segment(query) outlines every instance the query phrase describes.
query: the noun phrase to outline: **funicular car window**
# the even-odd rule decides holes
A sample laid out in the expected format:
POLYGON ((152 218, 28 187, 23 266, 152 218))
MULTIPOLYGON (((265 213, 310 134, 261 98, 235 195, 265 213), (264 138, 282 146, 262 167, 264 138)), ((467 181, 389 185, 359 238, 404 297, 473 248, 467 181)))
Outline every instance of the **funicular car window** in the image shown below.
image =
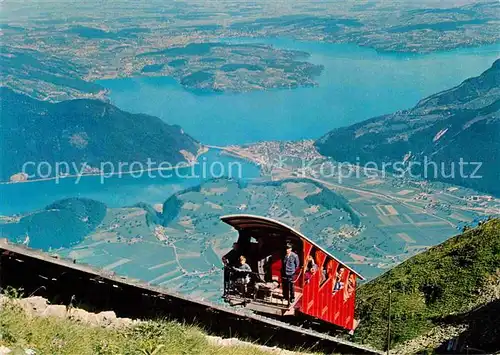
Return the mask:
POLYGON ((333 293, 335 293, 343 289, 344 287, 344 279, 346 272, 348 272, 344 266, 340 264, 339 264, 335 272, 335 280, 333 284, 333 293))
POLYGON ((324 285, 329 279, 331 275, 331 265, 332 259, 329 257, 325 258, 325 259, 321 268, 321 280, 320 287, 324 285))

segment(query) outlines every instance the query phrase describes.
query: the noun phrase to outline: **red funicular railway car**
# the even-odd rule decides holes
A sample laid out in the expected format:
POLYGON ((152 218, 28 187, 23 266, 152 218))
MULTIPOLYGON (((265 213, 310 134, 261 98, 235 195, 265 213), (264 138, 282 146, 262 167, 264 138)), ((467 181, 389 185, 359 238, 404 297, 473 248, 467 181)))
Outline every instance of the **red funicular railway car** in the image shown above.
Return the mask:
POLYGON ((223 221, 236 229, 239 235, 234 249, 225 255, 225 287, 224 296, 226 301, 233 305, 243 306, 256 312, 283 316, 306 315, 353 331, 357 324, 354 318, 356 284, 359 279, 364 280, 361 275, 301 233, 282 223, 268 218, 250 215, 229 215, 221 217, 223 221), (295 300, 291 303, 283 298, 282 267, 287 244, 299 258, 300 265, 296 272, 294 281, 295 300), (250 271, 238 271, 238 265, 232 267, 230 258, 239 260, 240 255, 245 257, 250 271))

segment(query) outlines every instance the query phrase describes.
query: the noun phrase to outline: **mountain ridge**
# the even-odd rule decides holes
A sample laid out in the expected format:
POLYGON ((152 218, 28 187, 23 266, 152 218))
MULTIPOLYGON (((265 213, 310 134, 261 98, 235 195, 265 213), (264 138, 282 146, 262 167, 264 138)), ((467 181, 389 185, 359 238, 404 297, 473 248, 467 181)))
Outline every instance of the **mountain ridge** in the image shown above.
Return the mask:
POLYGON ((1 119, 0 123, 1 133, 1 160, 0 179, 6 181, 14 174, 20 173, 25 162, 47 162, 53 167, 58 162, 74 163, 78 165, 85 163, 96 169, 101 163, 135 162, 146 163, 147 159, 157 162, 168 162, 173 165, 186 160, 183 151, 196 155, 200 144, 183 131, 180 126, 167 124, 158 117, 142 114, 134 114, 121 110, 109 103, 98 100, 86 99, 77 99, 54 103, 34 99, 2 86, 0 90, 1 119))
POLYGON ((497 182, 500 175, 500 166, 494 162, 500 157, 500 58, 490 68, 477 77, 467 79, 455 87, 427 97, 421 100, 411 109, 371 118, 353 125, 334 129, 316 141, 316 146, 321 154, 331 157, 336 160, 355 162, 357 157, 362 165, 369 162, 393 164, 400 161, 407 168, 412 163, 412 173, 423 178, 451 183, 494 194, 500 196, 500 187, 497 182), (430 174, 416 164, 422 164, 425 160, 437 163, 430 174), (460 159, 469 166, 458 175, 460 159), (476 165, 472 163, 481 163, 479 170, 474 174, 476 165), (469 144, 476 141, 481 144, 469 144), (481 175, 480 179, 474 177, 481 175))

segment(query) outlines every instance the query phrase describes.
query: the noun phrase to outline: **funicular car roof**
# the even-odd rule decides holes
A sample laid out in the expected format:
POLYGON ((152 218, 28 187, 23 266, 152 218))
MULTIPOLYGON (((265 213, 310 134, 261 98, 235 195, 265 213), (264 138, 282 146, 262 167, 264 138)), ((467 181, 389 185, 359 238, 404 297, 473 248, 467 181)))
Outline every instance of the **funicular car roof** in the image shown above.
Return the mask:
POLYGON ((230 225, 239 231, 243 230, 265 228, 288 233, 308 242, 338 262, 343 266, 352 272, 362 280, 366 279, 362 275, 348 266, 322 247, 298 231, 283 223, 273 219, 265 217, 247 214, 236 214, 234 215, 228 215, 220 217, 222 221, 230 225))

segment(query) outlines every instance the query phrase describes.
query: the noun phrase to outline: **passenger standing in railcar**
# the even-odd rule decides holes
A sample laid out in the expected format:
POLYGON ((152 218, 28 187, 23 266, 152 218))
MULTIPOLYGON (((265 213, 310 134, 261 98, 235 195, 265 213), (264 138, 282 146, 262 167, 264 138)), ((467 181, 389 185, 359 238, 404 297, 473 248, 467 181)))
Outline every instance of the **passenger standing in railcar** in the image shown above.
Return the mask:
POLYGON ((286 253, 282 265, 282 271, 283 293, 283 297, 287 300, 289 304, 293 303, 295 301, 294 284, 294 280, 296 272, 300 266, 300 262, 299 258, 296 253, 292 252, 292 245, 287 243, 286 248, 286 253))

